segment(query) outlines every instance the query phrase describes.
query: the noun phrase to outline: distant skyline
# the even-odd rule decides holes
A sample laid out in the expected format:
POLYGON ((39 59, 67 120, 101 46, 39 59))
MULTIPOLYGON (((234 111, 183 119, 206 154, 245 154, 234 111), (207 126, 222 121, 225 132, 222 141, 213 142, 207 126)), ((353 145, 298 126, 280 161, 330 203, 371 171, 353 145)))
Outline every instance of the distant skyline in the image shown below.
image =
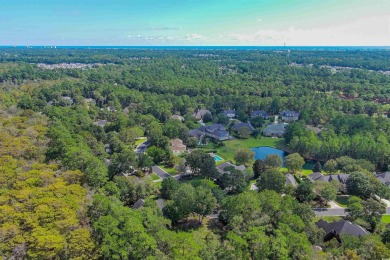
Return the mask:
POLYGON ((62 1, 34 0, 0 0, 0 45, 24 45, 81 46, 85 45, 100 46, 281 46, 285 44, 289 46, 390 46, 390 0, 231 0, 112 0, 108 1, 96 0, 70 0, 62 1))

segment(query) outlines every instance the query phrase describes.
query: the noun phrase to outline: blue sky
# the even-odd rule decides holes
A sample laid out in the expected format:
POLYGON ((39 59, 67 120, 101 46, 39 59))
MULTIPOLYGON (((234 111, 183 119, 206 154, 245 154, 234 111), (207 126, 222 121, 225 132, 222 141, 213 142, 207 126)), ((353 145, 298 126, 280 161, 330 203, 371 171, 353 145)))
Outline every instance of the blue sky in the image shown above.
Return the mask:
POLYGON ((323 45, 390 46, 390 0, 229 0, 106 0, 55 0, 0 0, 0 45, 201 45, 254 45, 258 46, 287 45, 323 45))

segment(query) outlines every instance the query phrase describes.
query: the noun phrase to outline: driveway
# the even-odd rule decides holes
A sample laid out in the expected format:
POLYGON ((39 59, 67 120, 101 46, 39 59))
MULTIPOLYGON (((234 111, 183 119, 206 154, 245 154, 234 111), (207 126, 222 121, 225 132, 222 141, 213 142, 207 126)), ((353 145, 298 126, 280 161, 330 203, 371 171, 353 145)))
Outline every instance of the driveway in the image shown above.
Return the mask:
POLYGON ((328 202, 331 207, 331 209, 342 209, 342 207, 337 204, 337 203, 333 201, 330 201, 328 202))
POLYGON ((150 144, 151 143, 147 140, 145 140, 145 141, 138 145, 135 150, 135 153, 142 154, 146 153, 145 152, 145 151, 150 144))
POLYGON ((172 176, 165 171, 159 167, 157 166, 152 166, 152 172, 153 172, 158 175, 161 179, 164 179, 170 177, 172 176))

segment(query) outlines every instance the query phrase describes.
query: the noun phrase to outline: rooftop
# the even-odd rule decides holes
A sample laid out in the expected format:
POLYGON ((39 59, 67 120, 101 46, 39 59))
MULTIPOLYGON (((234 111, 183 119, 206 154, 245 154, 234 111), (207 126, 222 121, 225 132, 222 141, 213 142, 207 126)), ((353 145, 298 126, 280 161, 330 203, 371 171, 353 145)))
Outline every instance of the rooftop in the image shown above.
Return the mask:
POLYGON ((250 131, 254 131, 256 129, 249 123, 244 123, 240 122, 242 123, 235 123, 232 128, 232 130, 236 131, 243 127, 247 127, 250 131))
POLYGON ((244 165, 241 165, 237 166, 229 162, 224 162, 226 163, 223 163, 217 166, 217 169, 220 174, 224 174, 225 172, 225 168, 230 167, 234 167, 236 170, 243 171, 246 169, 244 165))
POLYGON ((353 236, 361 236, 369 234, 369 232, 362 227, 358 225, 352 224, 350 221, 342 220, 335 222, 330 223, 321 219, 321 220, 315 223, 317 227, 321 228, 327 233, 332 232, 330 231, 334 230, 339 234, 347 234, 353 236))

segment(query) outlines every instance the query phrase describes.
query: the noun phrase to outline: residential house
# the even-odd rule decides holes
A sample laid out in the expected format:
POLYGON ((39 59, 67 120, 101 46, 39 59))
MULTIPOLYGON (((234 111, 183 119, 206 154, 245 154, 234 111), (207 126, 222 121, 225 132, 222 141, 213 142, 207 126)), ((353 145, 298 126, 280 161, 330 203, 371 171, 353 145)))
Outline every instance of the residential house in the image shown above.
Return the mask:
POLYGON ((230 136, 228 131, 226 131, 226 128, 221 124, 215 124, 208 126, 204 126, 204 129, 205 135, 214 139, 221 141, 230 139, 230 136))
POLYGON ((317 127, 307 125, 306 128, 307 129, 313 131, 317 134, 319 134, 321 131, 321 129, 317 127))
POLYGON ((268 126, 263 130, 263 134, 264 136, 273 137, 283 137, 284 134, 286 129, 287 124, 281 123, 277 124, 272 124, 268 126))
POLYGON ((139 209, 143 207, 145 203, 146 202, 142 199, 140 199, 136 201, 132 208, 135 209, 139 209))
POLYGON ((101 120, 94 122, 95 123, 92 123, 96 125, 104 128, 107 123, 107 121, 105 120, 101 120))
POLYGON ((326 234, 324 238, 324 241, 328 241, 335 237, 336 237, 340 244, 342 242, 341 239, 340 235, 348 235, 356 237, 364 236, 370 234, 367 230, 360 226, 355 224, 352 224, 350 221, 342 220, 336 222, 332 222, 330 223, 321 219, 317 222, 315 223, 317 227, 322 229, 324 230, 326 234))
MULTIPOLYGON (((198 140, 202 139, 205 135, 205 132, 204 131, 199 129, 199 128, 195 129, 189 131, 189 135, 190 137, 194 137, 198 139, 198 140)), ((204 129, 201 127, 200 127, 200 128, 204 129)))
POLYGON ((222 124, 212 124, 214 125, 206 126, 202 126, 196 129, 194 129, 189 131, 189 136, 195 137, 199 139, 205 136, 221 141, 230 139, 230 137, 229 133, 222 124))
POLYGON ((87 105, 87 106, 89 109, 91 105, 94 104, 95 106, 96 103, 94 99, 92 98, 85 98, 84 100, 87 105))
POLYGON ((206 114, 210 114, 212 113, 208 110, 204 109, 199 109, 195 111, 193 115, 197 120, 203 120, 203 118, 205 115, 206 114))
POLYGON ((288 110, 284 110, 280 115, 281 116, 283 121, 288 122, 296 121, 299 120, 300 113, 293 111, 288 110))
POLYGON ((327 182, 336 181, 343 185, 344 188, 339 191, 345 192, 346 191, 347 181, 350 175, 348 174, 338 174, 328 175, 324 175, 318 172, 316 172, 309 175, 308 176, 309 181, 313 182, 313 183, 317 181, 325 181, 327 182))
POLYGON ((286 181, 285 185, 288 185, 286 186, 290 185, 294 187, 297 187, 297 183, 294 176, 291 174, 289 173, 285 175, 286 177, 286 181))
POLYGON ((179 155, 185 152, 186 150, 186 145, 184 145, 182 140, 180 139, 173 139, 172 141, 171 139, 171 144, 170 148, 172 151, 174 155, 179 155))
POLYGON ((237 166, 229 162, 224 162, 226 163, 223 163, 217 166, 217 169, 220 174, 224 174, 226 173, 225 169, 229 167, 234 167, 236 170, 243 171, 246 169, 244 165, 241 165, 237 166))
POLYGON ((173 120, 178 120, 182 122, 184 121, 184 117, 183 117, 179 115, 173 115, 169 118, 173 120))
POLYGON ((249 129, 250 133, 252 133, 255 129, 251 124, 250 122, 246 123, 242 123, 242 122, 240 123, 235 123, 231 129, 234 131, 237 131, 242 128, 245 127, 249 129))
POLYGON ((130 110, 130 107, 128 106, 123 109, 123 113, 128 114, 130 110))
POLYGON ((165 200, 163 199, 158 199, 154 202, 156 202, 158 208, 162 211, 165 206, 165 200))
POLYGON ((234 110, 225 110, 224 109, 223 114, 226 116, 230 119, 232 119, 236 117, 236 111, 234 110))
POLYGON ((251 118, 259 116, 264 118, 265 119, 269 119, 269 114, 266 112, 262 110, 256 110, 251 113, 251 118))
POLYGON ((63 100, 70 103, 71 104, 75 103, 74 102, 74 101, 71 97, 65 96, 60 97, 63 99, 61 100, 63 100))
POLYGON ((389 187, 390 187, 390 172, 384 172, 377 176, 377 179, 382 183, 389 187))
POLYGON ((128 114, 130 110, 136 110, 138 108, 138 104, 134 103, 130 103, 128 106, 123 109, 123 112, 126 114, 128 114))

